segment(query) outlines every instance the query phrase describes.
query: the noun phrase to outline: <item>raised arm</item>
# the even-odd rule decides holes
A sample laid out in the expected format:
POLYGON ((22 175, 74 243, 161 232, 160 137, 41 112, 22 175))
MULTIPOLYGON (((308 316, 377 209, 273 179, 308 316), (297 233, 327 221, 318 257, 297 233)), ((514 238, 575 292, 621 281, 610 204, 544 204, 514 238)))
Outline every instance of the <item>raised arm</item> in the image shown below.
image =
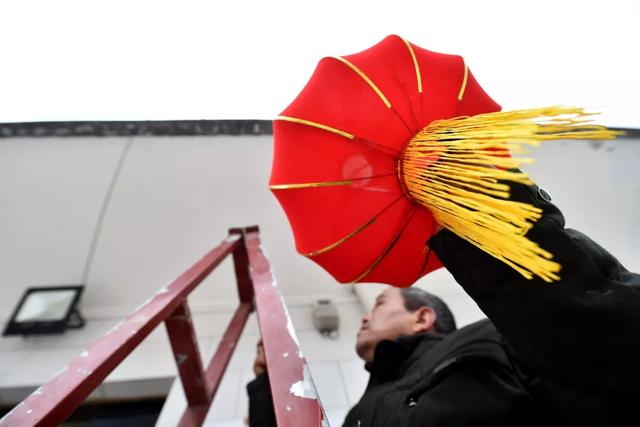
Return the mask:
POLYGON ((640 382, 640 371, 637 367, 640 360, 640 276, 629 272, 609 253, 582 233, 564 227, 564 219, 560 211, 542 196, 537 187, 514 184, 512 188, 512 199, 530 203, 543 209, 544 215, 529 232, 528 237, 553 254, 562 267, 561 281, 549 284, 537 279, 527 280, 510 268, 447 230, 440 231, 428 243, 458 282, 493 322, 513 351, 518 362, 529 372, 552 384, 569 384, 579 390, 587 390, 596 396, 602 393, 636 393, 640 382))

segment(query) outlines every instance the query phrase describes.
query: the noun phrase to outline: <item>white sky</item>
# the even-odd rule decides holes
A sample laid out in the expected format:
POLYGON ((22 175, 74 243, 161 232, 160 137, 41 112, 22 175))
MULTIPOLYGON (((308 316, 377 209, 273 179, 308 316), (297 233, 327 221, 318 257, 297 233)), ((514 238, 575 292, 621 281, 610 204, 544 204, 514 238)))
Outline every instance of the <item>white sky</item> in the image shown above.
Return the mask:
POLYGON ((396 33, 427 49, 463 55, 480 83, 505 109, 562 104, 589 107, 603 111, 600 121, 608 125, 640 128, 637 103, 640 98, 640 0, 539 0, 535 1, 479 0, 440 1, 428 0, 406 2, 327 0, 312 3, 301 1, 121 1, 7 0, 0 4, 0 122, 75 120, 219 119, 271 119, 288 105, 310 76, 318 60, 323 56, 353 54, 376 43, 389 34, 396 33))

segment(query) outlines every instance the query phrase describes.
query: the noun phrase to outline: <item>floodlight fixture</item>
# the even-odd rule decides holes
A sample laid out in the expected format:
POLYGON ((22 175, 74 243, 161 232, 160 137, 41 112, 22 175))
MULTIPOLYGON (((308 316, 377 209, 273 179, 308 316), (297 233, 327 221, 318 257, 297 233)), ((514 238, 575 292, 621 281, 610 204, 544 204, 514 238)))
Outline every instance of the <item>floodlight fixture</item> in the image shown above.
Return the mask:
POLYGON ((77 307, 84 285, 68 285, 70 286, 32 287, 26 289, 18 305, 4 330, 3 335, 25 335, 58 334, 62 333, 67 329, 80 328, 84 326, 84 321, 77 307))

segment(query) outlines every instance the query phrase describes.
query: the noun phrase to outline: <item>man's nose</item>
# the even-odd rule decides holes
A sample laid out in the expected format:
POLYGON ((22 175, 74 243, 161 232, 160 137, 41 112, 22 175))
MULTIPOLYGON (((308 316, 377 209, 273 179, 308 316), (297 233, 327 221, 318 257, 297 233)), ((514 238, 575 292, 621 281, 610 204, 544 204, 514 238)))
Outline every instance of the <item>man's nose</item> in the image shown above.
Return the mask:
POLYGON ((364 326, 369 323, 370 317, 372 315, 368 314, 364 316, 363 317, 361 322, 361 326, 364 326))

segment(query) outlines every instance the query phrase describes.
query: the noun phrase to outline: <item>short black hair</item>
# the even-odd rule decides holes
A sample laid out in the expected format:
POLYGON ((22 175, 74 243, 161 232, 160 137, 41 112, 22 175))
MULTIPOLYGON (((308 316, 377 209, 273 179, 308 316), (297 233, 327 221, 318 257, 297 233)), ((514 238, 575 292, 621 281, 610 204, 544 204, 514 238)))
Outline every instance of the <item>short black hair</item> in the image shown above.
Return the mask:
POLYGON ((435 312, 436 316, 435 328, 437 332, 445 334, 451 333, 457 329, 455 319, 447 304, 438 297, 419 288, 410 287, 401 289, 401 292, 404 302, 405 309, 411 312, 415 311, 424 306, 431 308, 435 312))

